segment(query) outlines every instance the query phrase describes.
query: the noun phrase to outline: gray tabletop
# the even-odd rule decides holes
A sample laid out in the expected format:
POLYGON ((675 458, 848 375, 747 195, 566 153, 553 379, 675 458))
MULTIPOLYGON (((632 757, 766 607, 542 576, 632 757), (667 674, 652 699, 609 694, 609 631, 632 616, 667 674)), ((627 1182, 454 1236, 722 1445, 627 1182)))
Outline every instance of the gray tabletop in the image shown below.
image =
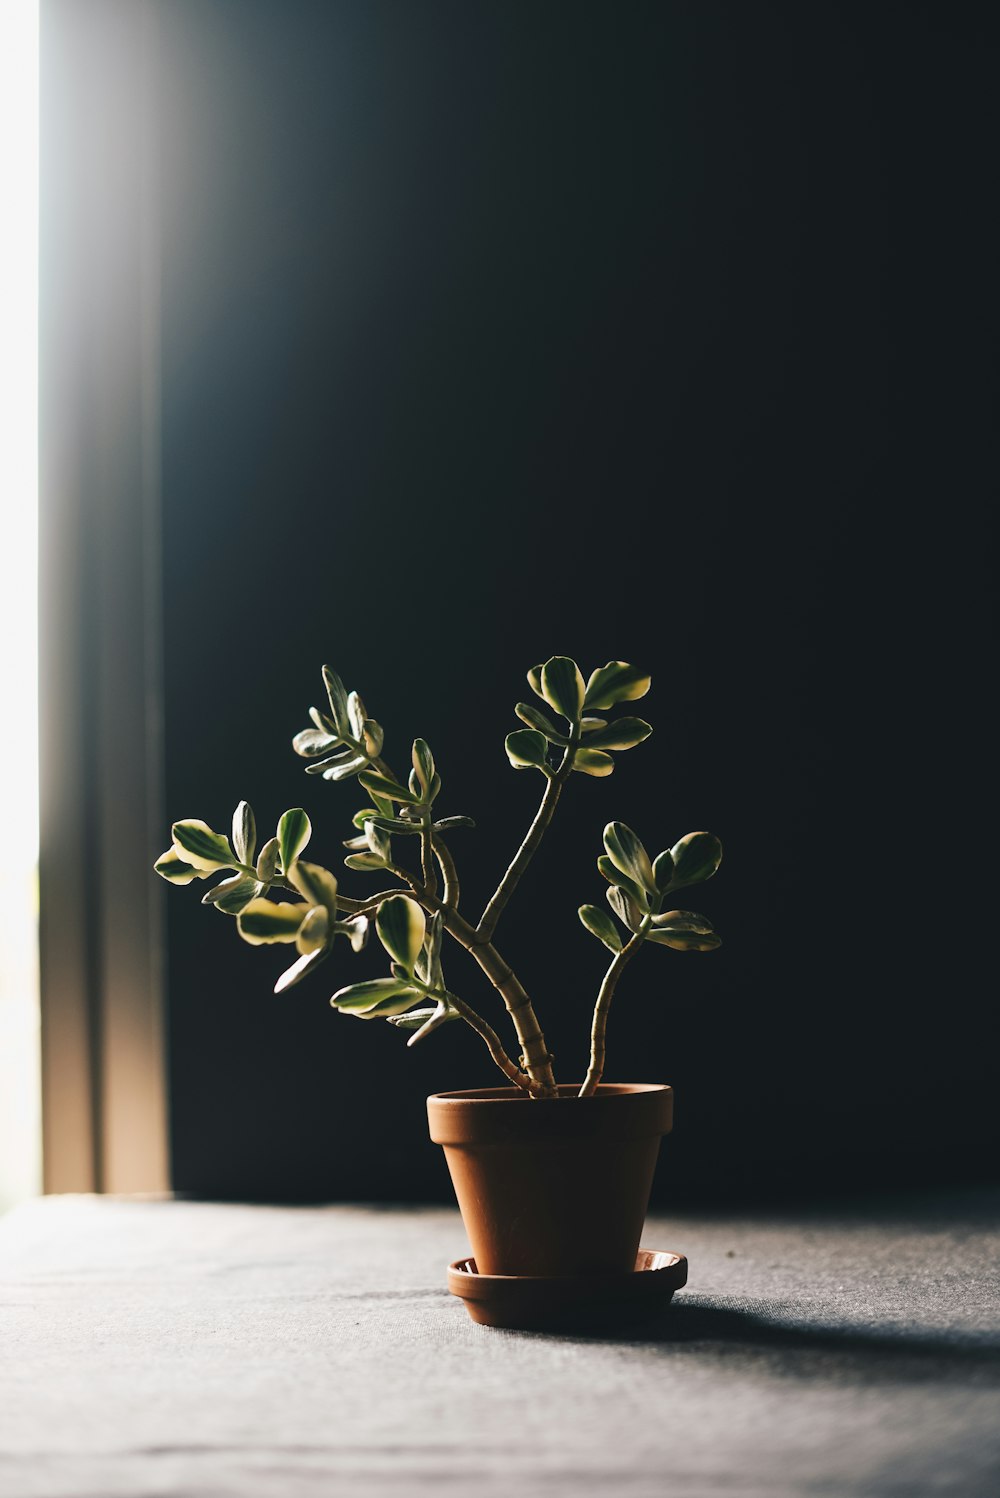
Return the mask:
POLYGON ((304 1209, 81 1197, 52 1198, 24 1205, 0 1221, 0 1493, 5 1498, 214 1498, 219 1495, 460 1495, 554 1498, 575 1493, 742 1498, 758 1496, 1000 1494, 1000 1299, 997 1274, 1000 1194, 967 1194, 894 1204, 874 1217, 842 1211, 799 1216, 652 1219, 643 1244, 687 1253, 691 1280, 667 1312, 639 1336, 588 1338, 494 1331, 474 1325, 444 1289, 444 1265, 466 1249, 460 1220, 454 1211, 338 1207, 304 1209))

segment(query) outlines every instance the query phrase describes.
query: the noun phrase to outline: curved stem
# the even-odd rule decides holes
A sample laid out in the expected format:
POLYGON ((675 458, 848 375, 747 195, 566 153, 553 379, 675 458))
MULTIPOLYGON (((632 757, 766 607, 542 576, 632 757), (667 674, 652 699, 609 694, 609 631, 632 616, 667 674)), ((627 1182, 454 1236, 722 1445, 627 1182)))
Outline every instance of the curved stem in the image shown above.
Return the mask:
POLYGON ((538 1091, 537 1085, 517 1067, 507 1054, 497 1034, 479 1014, 449 990, 430 990, 430 996, 447 1002, 484 1041, 492 1059, 504 1075, 517 1087, 532 1094, 538 1091))
POLYGON ((563 786, 571 771, 580 735, 579 725, 573 728, 573 736, 556 771, 549 776, 539 808, 518 851, 508 867, 497 889, 485 908, 477 928, 479 939, 485 942, 490 940, 505 906, 511 897, 518 882, 534 855, 554 814, 563 786))
MULTIPOLYGON (((429 894, 435 896, 437 892, 437 876, 434 858, 433 843, 433 833, 430 822, 430 813, 427 809, 422 815, 420 835, 420 849, 422 881, 429 894)), ((446 895, 444 903, 448 903, 446 895)))
POLYGON ((460 884, 454 859, 442 838, 432 832, 432 846, 442 874, 444 884, 442 898, 445 905, 457 910, 460 898, 460 884))
POLYGON ((589 1097, 595 1093, 602 1076, 605 1062, 605 1037, 608 1011, 618 981, 625 967, 642 944, 645 934, 651 923, 651 917, 645 917, 639 930, 615 956, 606 973, 596 1001, 592 1025, 590 1066, 579 1093, 579 1097, 589 1097))

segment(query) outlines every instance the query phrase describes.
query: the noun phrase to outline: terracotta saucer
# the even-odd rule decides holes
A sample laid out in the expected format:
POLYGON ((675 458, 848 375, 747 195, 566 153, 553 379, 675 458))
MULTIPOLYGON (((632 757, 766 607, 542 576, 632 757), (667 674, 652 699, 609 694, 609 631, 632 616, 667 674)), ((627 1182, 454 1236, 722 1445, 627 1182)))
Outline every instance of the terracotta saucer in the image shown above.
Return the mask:
POLYGON ((463 1300, 470 1317, 480 1324, 509 1329, 605 1329, 652 1315, 668 1305, 675 1290, 687 1283, 687 1258, 672 1252, 640 1249, 632 1273, 570 1276, 525 1276, 479 1275, 473 1258, 465 1258, 448 1265, 448 1290, 463 1300))

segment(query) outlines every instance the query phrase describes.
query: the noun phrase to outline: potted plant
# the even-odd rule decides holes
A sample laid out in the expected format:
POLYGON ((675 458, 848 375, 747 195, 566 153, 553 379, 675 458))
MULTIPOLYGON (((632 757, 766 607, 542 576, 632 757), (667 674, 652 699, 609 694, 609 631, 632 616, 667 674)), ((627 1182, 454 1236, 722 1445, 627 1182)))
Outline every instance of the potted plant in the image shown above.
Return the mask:
POLYGON ((579 907, 580 921, 612 954, 594 1002, 589 1068, 582 1083, 559 1084, 532 999, 494 942, 498 922, 541 841, 573 773, 604 777, 615 769, 615 754, 641 744, 653 730, 639 717, 605 715, 647 693, 651 677, 625 662, 612 661, 585 678, 574 660, 556 656, 527 673, 540 705, 520 701, 514 709, 523 726, 506 736, 509 764, 543 777, 541 802, 526 835, 482 913, 475 920, 461 909, 461 888, 449 838, 456 830, 475 826, 468 816, 440 816, 436 805, 443 784, 427 741, 414 739, 408 775, 401 779, 383 757, 383 729, 331 668, 323 668, 328 707, 310 710, 311 725, 292 740, 309 773, 328 781, 358 780, 366 802, 355 814, 344 863, 351 871, 396 881, 372 894, 346 896, 332 871, 303 857, 313 830, 304 809, 289 809, 258 852, 254 814, 243 800, 234 813, 231 840, 196 818, 173 823, 171 846, 154 865, 157 873, 176 885, 223 875, 202 900, 235 919, 240 936, 252 945, 293 944, 297 955, 274 985, 279 994, 319 969, 337 945, 362 949, 373 927, 389 961, 385 977, 338 987, 330 1002, 339 1011, 409 1031, 412 1047, 449 1022, 462 1021, 477 1033, 507 1081, 504 1087, 437 1094, 427 1100, 431 1137, 443 1146, 474 1255, 451 1266, 449 1283, 477 1320, 525 1326, 601 1300, 642 1304, 669 1296, 686 1272, 680 1255, 637 1253, 661 1136, 672 1127, 672 1089, 664 1084, 604 1083, 605 1035, 610 1005, 624 970, 644 945, 705 952, 721 944, 707 918, 674 906, 677 891, 711 878, 720 864, 722 848, 713 834, 695 831, 651 858, 637 834, 620 821, 607 823, 598 862, 611 912, 589 903, 579 907), (491 1024, 449 985, 444 972, 444 936, 464 950, 490 980, 507 1010, 518 1047, 511 1055, 491 1024))

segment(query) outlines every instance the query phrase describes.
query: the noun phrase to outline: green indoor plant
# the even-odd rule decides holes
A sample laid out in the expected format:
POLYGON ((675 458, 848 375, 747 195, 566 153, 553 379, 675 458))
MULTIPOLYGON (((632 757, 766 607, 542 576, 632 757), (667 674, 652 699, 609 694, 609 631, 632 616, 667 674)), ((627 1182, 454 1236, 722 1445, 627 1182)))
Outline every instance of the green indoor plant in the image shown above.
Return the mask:
MULTIPOLYGON (((528 681, 541 706, 521 701, 514 710, 524 726, 507 735, 505 747, 511 765, 543 776, 542 800, 526 835, 478 920, 462 912, 459 877, 449 843, 452 831, 475 826, 468 816, 439 816, 436 805, 442 786, 431 749, 423 738, 413 741, 409 774, 402 780, 382 756, 383 730, 333 670, 323 667, 328 708, 310 710, 312 725, 296 735, 292 747, 307 761, 306 772, 329 781, 358 780, 366 802, 355 814, 345 865, 356 873, 389 876, 396 883, 370 895, 344 895, 332 871, 303 857, 311 836, 310 819, 300 807, 288 810, 258 852, 254 814, 245 800, 236 808, 231 840, 198 819, 174 822, 171 846, 154 867, 170 883, 185 884, 223 874, 202 901, 235 918, 239 935, 252 944, 294 944, 298 955, 274 985, 279 994, 316 970, 337 947, 361 949, 372 925, 387 954, 389 971, 383 978, 338 987, 330 1001, 337 1010, 411 1030, 411 1047, 448 1022, 462 1020, 478 1033, 511 1086, 501 1097, 533 1101, 532 1119, 556 1118, 565 1133, 567 1097, 603 1104, 627 1089, 602 1086, 608 1010, 619 978, 640 947, 649 944, 685 951, 707 951, 720 941, 705 917, 673 907, 675 892, 712 877, 721 859, 721 845, 710 832, 691 833, 651 859, 636 833, 620 821, 607 824, 599 863, 612 915, 592 903, 580 906, 580 921, 612 954, 593 1007, 589 1069, 582 1084, 559 1088, 534 1004, 494 942, 497 925, 522 874, 537 850, 571 774, 611 775, 617 753, 641 744, 653 730, 639 717, 605 715, 647 693, 651 678, 636 667, 615 660, 584 678, 575 661, 558 655, 528 672, 528 681), (444 979, 443 939, 446 934, 468 953, 499 992, 513 1025, 519 1049, 511 1056, 493 1027, 444 979)), ((436 1129, 432 1105, 432 1134, 452 1150, 451 1169, 473 1146, 436 1129)), ((507 1246, 518 1269, 535 1260, 507 1246)), ((660 1109, 657 1137, 669 1127, 669 1114, 660 1109)), ((517 1167, 523 1195, 526 1161, 517 1167)), ((572 1118, 597 1118, 585 1109, 572 1118)), ((541 1195, 551 1198, 551 1179, 541 1195)))

